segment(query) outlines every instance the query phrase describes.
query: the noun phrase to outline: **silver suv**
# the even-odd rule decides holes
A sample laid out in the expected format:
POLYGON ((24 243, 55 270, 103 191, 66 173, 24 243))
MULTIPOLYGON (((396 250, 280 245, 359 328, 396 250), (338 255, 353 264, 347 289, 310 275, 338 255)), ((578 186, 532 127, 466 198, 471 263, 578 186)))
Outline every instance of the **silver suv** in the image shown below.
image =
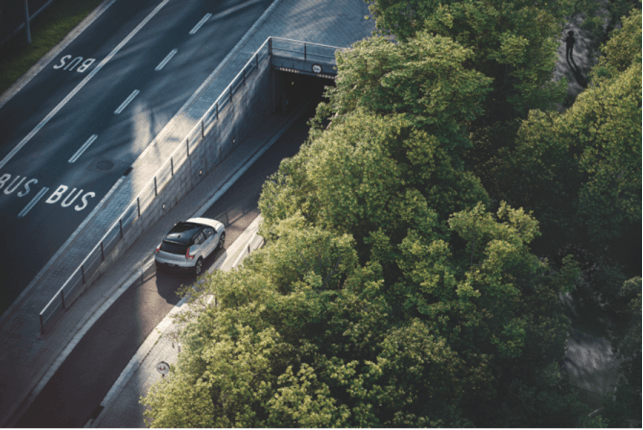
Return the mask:
POLYGON ((198 276, 203 272, 203 260, 219 247, 224 247, 225 241, 225 227, 220 221, 204 218, 193 218, 186 221, 175 224, 155 250, 155 261, 157 268, 166 269, 188 270, 193 272, 198 276))

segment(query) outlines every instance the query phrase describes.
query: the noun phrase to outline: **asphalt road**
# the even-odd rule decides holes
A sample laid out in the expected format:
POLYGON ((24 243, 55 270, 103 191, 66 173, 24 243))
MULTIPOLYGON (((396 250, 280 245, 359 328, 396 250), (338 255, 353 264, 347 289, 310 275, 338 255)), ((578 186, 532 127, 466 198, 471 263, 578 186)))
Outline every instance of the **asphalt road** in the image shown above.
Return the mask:
POLYGON ((4 311, 55 253, 179 109, 217 66, 270 4, 272 0, 116 0, 108 9, 24 88, 0 109, 0 223, 3 243, 0 247, 0 313, 4 311))
MULTIPOLYGON (((146 274, 142 284, 130 287, 90 329, 39 394, 15 427, 81 427, 85 425, 120 374, 144 340, 179 300, 175 292, 182 285, 187 285, 196 281, 194 276, 173 274, 164 271, 157 273, 153 267, 146 274)), ((268 176, 277 171, 280 161, 295 154, 307 136, 308 128, 306 121, 313 113, 318 99, 306 114, 298 121, 236 181, 232 187, 205 212, 203 216, 218 219, 226 224, 226 246, 230 246, 259 214, 257 204, 263 182, 268 176)), ((223 251, 218 250, 206 259, 204 267, 208 270, 223 251)))

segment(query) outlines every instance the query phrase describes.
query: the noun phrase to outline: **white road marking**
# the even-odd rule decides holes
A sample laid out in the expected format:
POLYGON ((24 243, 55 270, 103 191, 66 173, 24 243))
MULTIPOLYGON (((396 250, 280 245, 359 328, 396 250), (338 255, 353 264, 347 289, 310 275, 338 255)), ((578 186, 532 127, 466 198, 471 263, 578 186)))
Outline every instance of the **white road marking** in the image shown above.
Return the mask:
POLYGON ((194 35, 208 20, 212 15, 211 13, 207 13, 192 29, 189 33, 190 35, 194 35))
POLYGON ((212 19, 213 20, 219 19, 227 16, 240 10, 253 5, 262 1, 263 0, 250 0, 230 8, 213 16, 212 19))
POLYGON ((74 163, 85 151, 96 139, 99 136, 95 134, 91 135, 88 139, 79 149, 68 161, 68 163, 74 163))
POLYGON ((140 92, 139 90, 135 89, 128 97, 114 112, 114 114, 120 114, 128 105, 140 92))
POLYGON ((32 199, 18 215, 19 218, 21 218, 27 215, 27 214, 35 205, 47 192, 50 189, 47 187, 43 187, 39 193, 32 199))
POLYGON ((162 62, 157 65, 155 69, 155 71, 160 71, 173 57, 178 51, 177 49, 173 49, 162 61, 162 62))
POLYGON ((124 45, 132 39, 160 10, 170 0, 163 0, 136 28, 111 51, 109 55, 102 60, 100 64, 95 67, 58 105, 6 156, 0 163, 1 170, 16 154, 20 150, 32 139, 34 135, 48 123, 54 115, 64 107, 93 77, 98 71, 122 49, 124 45))

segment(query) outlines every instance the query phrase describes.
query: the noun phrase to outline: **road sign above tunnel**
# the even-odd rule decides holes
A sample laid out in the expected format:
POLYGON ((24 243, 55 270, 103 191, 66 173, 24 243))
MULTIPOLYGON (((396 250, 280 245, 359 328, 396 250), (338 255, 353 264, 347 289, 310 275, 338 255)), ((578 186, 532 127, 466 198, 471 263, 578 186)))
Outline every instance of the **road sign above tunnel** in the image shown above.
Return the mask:
POLYGON ((312 65, 311 70, 316 74, 321 74, 323 71, 323 69, 321 65, 317 63, 316 63, 312 65))

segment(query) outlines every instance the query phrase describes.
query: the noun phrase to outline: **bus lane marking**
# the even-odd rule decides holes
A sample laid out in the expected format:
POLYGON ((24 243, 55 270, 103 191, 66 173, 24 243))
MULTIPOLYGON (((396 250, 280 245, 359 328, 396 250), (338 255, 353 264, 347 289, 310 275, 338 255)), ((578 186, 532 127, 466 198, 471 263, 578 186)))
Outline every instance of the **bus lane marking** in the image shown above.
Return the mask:
POLYGON ((69 68, 70 73, 80 64, 80 66, 75 70, 79 73, 83 73, 95 62, 95 58, 87 58, 83 63, 83 56, 78 56, 73 59, 70 63, 66 64, 66 62, 72 58, 72 55, 65 55, 59 60, 60 64, 52 66, 55 69, 61 69, 65 71, 69 68))

